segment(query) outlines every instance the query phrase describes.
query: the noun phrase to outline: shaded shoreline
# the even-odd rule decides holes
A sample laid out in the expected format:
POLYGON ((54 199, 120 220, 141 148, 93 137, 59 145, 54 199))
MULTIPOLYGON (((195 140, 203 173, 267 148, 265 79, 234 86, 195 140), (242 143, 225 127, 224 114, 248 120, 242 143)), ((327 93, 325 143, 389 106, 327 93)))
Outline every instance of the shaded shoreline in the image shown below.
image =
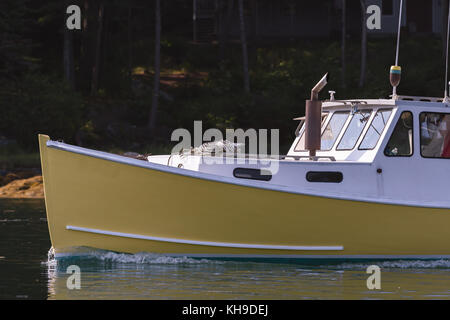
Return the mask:
POLYGON ((0 198, 19 199, 44 199, 43 180, 41 175, 37 175, 29 178, 21 179, 17 179, 10 182, 5 185, 0 187, 0 198))

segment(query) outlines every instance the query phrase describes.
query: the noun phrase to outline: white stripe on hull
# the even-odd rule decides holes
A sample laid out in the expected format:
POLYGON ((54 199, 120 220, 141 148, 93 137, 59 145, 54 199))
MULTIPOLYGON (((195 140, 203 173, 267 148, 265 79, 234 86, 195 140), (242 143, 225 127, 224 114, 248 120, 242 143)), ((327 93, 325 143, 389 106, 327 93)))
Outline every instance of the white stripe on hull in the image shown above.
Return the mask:
POLYGON ((343 246, 297 246, 275 245, 248 244, 238 243, 211 242, 207 241, 198 241, 170 238, 156 237, 134 234, 117 232, 95 229, 67 225, 65 229, 69 230, 78 231, 91 233, 107 235, 121 237, 155 241, 176 243, 206 246, 237 248, 256 249, 279 250, 291 250, 326 251, 344 250, 343 246))

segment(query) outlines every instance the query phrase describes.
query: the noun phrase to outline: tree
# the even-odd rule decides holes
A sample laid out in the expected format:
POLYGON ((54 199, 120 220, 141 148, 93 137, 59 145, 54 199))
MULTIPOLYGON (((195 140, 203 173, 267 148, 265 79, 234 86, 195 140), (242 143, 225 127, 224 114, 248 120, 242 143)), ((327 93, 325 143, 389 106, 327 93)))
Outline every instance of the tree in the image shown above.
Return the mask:
POLYGON ((362 33, 361 40, 361 67, 360 74, 359 87, 363 87, 365 83, 366 74, 367 54, 367 39, 366 18, 366 7, 365 0, 360 0, 361 8, 361 24, 362 22, 361 29, 362 33))
MULTIPOLYGON (((66 17, 64 17, 63 30, 64 37, 63 42, 63 62, 64 76, 67 82, 72 89, 76 88, 75 87, 74 52, 73 54, 73 31, 68 29, 66 26, 66 17)), ((66 9, 71 3, 71 0, 64 1, 66 9)))
POLYGON ((346 86, 346 66, 345 62, 346 42, 346 0, 342 0, 342 32, 341 53, 341 61, 342 65, 341 82, 342 87, 345 88, 346 86))
POLYGON ((449 12, 449 1, 447 0, 443 0, 442 3, 442 30, 441 34, 442 40, 443 56, 445 59, 446 53, 447 33, 448 16, 449 12))
POLYGON ((160 76, 160 46, 161 24, 161 19, 160 0, 155 0, 155 56, 154 84, 151 110, 148 125, 149 128, 152 132, 155 128, 156 124, 156 117, 158 105, 160 76))
POLYGON ((101 48, 103 29, 104 6, 103 0, 99 6, 98 10, 97 25, 97 31, 95 47, 95 57, 92 69, 91 93, 93 95, 97 94, 98 88, 99 79, 100 57, 101 48))
POLYGON ((82 17, 82 30, 81 35, 80 58, 80 72, 79 83, 78 87, 85 93, 91 92, 92 86, 92 77, 93 73, 92 71, 94 58, 95 38, 95 30, 93 21, 97 20, 96 19, 96 12, 98 16, 98 10, 96 10, 95 2, 91 0, 83 0, 82 17))
POLYGON ((131 23, 132 19, 132 8, 130 4, 128 7, 127 32, 127 36, 128 54, 128 74, 131 80, 132 72, 132 27, 131 23))
POLYGON ((239 6, 239 10, 240 30, 240 35, 242 47, 243 70, 244 84, 244 89, 246 93, 250 93, 249 73, 248 68, 248 56, 246 38, 245 26, 244 17, 243 0, 239 0, 238 2, 239 6))
POLYGON ((220 14, 219 39, 219 61, 222 62, 225 60, 225 50, 227 45, 232 16, 234 4, 234 0, 227 0, 227 4, 225 7, 225 0, 220 0, 220 6, 219 10, 220 14), (226 16, 225 13, 225 8, 226 6, 226 16))
POLYGON ((27 72, 33 64, 25 58, 31 51, 32 45, 31 40, 25 35, 27 31, 34 26, 29 23, 30 5, 30 0, 2 0, 0 3, 0 91, 2 86, 1 84, 2 80, 10 81, 18 78, 23 74, 27 72))

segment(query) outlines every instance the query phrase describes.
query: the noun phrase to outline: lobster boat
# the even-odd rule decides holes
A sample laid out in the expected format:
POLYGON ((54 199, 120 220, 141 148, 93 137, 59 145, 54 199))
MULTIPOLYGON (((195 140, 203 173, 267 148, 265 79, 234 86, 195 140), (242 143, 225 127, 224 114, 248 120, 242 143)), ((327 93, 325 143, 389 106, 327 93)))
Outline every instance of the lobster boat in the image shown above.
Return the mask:
POLYGON ((390 70, 390 81, 393 89, 391 98, 336 100, 332 90, 327 101, 319 101, 319 93, 328 82, 325 75, 311 91, 310 99, 306 100, 305 117, 295 118, 299 122, 294 140, 287 154, 264 157, 236 152, 221 154, 204 148, 199 152, 183 152, 148 157, 142 160, 80 147, 52 140, 47 135, 39 135, 39 140, 48 224, 55 257, 83 252, 92 248, 127 253, 145 252, 173 256, 236 258, 364 259, 425 259, 450 258, 450 99, 448 95, 448 39, 444 98, 434 98, 398 95, 396 90, 400 81, 401 69, 398 65, 398 55, 401 12, 399 16, 396 63, 390 70))
POLYGON ((127 253, 147 252, 173 256, 208 257, 319 258, 450 258, 450 194, 448 186, 450 179, 450 103, 444 98, 398 96, 388 99, 335 100, 333 95, 323 103, 315 98, 326 83, 326 76, 313 88, 311 100, 306 100, 306 117, 300 118, 295 139, 286 155, 266 158, 234 155, 219 163, 215 154, 197 153, 150 156, 144 161, 123 156, 84 148, 52 140, 47 135, 39 135, 39 139, 49 231, 56 256, 78 252, 84 248, 94 248, 127 253))

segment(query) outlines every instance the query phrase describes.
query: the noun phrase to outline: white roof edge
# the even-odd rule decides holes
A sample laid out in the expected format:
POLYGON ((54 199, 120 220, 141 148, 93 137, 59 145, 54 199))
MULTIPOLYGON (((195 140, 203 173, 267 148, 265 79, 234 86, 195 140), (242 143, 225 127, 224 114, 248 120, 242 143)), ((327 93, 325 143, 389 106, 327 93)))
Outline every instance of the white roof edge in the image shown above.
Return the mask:
POLYGON ((322 107, 326 108, 341 107, 349 107, 353 105, 358 105, 361 107, 368 106, 407 106, 430 107, 437 107, 446 108, 450 107, 450 103, 446 103, 441 101, 437 101, 441 98, 418 97, 412 96, 401 96, 401 99, 394 100, 392 99, 353 99, 330 101, 323 101, 322 107))
POLYGON ((395 106, 398 101, 399 100, 385 99, 348 99, 346 100, 324 101, 322 105, 324 107, 338 107, 356 105, 356 104, 362 106, 382 105, 395 106))

